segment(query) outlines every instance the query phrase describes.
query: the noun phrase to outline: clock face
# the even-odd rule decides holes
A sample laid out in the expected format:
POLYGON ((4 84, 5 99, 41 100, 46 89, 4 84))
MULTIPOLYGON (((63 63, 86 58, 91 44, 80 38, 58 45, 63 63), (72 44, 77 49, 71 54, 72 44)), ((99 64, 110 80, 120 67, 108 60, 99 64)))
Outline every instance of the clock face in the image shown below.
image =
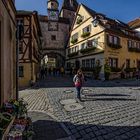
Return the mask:
POLYGON ((48 30, 51 31, 57 31, 58 29, 58 23, 56 22, 48 22, 48 30))
POLYGON ((48 14, 49 20, 58 20, 58 11, 48 11, 48 14))

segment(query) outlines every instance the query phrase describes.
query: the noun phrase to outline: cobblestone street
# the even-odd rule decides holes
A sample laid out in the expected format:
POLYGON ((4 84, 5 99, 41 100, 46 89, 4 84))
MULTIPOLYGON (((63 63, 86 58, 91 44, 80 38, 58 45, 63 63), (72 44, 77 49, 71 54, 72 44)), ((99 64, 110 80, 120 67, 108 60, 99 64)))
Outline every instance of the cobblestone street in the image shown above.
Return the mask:
POLYGON ((90 79, 88 79, 83 88, 86 96, 82 95, 82 102, 77 102, 75 98, 75 88, 73 87, 72 78, 67 76, 68 77, 48 77, 47 79, 40 82, 33 88, 22 90, 20 92, 20 97, 27 101, 29 105, 28 106, 29 114, 32 118, 35 124, 36 136, 35 140, 56 140, 54 139, 77 140, 140 140, 140 81, 132 80, 125 80, 101 81, 97 81, 90 79), (77 104, 80 109, 67 110, 68 106, 71 109, 76 107, 77 104), (42 122, 37 126, 38 121, 42 122), (54 130, 54 133, 48 132, 54 130), (43 130, 41 127, 47 128, 43 130), (39 130, 37 127, 40 127, 40 132, 39 130), (72 103, 68 103, 71 101, 72 103), (61 102, 65 102, 64 104, 61 102), (46 127, 51 126, 53 127, 46 127))

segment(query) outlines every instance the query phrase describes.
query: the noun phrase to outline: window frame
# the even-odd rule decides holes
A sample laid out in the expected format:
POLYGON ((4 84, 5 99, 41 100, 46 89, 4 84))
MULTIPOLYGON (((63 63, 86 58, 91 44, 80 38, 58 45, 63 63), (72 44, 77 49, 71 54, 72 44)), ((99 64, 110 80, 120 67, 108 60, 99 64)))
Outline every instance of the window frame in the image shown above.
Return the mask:
POLYGON ((19 66, 19 75, 18 77, 22 78, 23 76, 24 78, 24 66, 19 66), (22 71, 20 71, 21 69, 20 68, 22 68, 22 71))
POLYGON ((56 41, 56 35, 51 35, 51 39, 52 41, 56 41))

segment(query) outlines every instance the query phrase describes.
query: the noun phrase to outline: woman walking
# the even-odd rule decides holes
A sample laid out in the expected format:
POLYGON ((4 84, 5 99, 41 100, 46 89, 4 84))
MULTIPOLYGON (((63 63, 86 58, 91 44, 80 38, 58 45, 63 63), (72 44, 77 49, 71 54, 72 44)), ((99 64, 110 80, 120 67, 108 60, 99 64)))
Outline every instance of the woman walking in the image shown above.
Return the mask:
POLYGON ((77 93, 77 97, 81 102, 81 89, 84 81, 84 77, 83 73, 81 69, 80 69, 76 72, 78 73, 74 76, 73 81, 76 88, 77 93))

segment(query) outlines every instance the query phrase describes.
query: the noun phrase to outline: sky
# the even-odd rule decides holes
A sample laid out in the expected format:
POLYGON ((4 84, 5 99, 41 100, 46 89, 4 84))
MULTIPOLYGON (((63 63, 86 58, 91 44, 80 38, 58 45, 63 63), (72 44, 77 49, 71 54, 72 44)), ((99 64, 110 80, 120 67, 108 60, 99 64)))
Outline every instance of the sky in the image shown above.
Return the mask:
MULTIPOLYGON (((139 17, 140 17, 140 7, 139 9, 140 4, 140 0, 76 0, 80 3, 82 3, 84 4, 90 8, 96 11, 97 12, 104 14, 108 17, 115 19, 118 19, 126 23, 135 19, 139 17)), ((39 12, 38 13, 43 15, 47 15, 47 0, 16 0, 16 6, 17 10, 27 10, 31 11, 35 10, 39 12)), ((58 0, 59 2, 59 9, 61 8, 62 2, 64 0, 58 0)))

